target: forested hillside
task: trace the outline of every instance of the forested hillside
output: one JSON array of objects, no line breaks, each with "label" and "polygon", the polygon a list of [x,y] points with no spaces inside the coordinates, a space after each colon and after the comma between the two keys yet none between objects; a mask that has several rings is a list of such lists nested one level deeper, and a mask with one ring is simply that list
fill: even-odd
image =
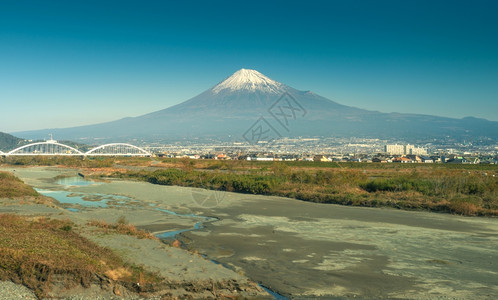
[{"label": "forested hillside", "polygon": [[18,147],[26,142],[24,139],[21,139],[6,133],[0,132],[0,151],[6,152]]}]

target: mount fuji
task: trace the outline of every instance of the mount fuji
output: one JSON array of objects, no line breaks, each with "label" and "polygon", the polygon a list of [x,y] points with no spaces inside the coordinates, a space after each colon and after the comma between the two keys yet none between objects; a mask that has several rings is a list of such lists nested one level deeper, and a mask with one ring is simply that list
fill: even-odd
[{"label": "mount fuji", "polygon": [[270,78],[255,70],[241,69],[211,88],[189,100],[168,108],[137,117],[120,119],[115,121],[86,126],[30,131],[15,133],[21,137],[31,139],[41,139],[51,133],[59,139],[80,140],[128,141],[134,139],[150,141],[178,140],[196,138],[212,138],[237,141],[248,140],[245,133],[263,125],[275,136],[333,136],[342,137],[347,136],[385,138],[403,138],[408,141],[418,139],[443,138],[450,137],[456,139],[483,137],[498,139],[498,122],[470,117],[458,119],[417,114],[387,113],[366,110],[340,104],[309,91],[300,91]]}]

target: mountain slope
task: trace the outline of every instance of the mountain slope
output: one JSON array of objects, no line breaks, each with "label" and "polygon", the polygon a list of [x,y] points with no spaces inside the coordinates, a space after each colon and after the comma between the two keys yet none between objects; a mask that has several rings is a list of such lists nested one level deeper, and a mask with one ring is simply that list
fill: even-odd
[{"label": "mountain slope", "polygon": [[0,151],[6,152],[14,149],[26,143],[25,139],[21,139],[6,133],[0,132]]},{"label": "mountain slope", "polygon": [[411,139],[452,137],[460,139],[482,136],[498,139],[498,123],[476,118],[457,119],[415,114],[387,113],[365,110],[340,104],[308,91],[300,91],[271,79],[255,70],[241,69],[208,90],[180,104],[158,111],[134,118],[128,118],[106,123],[80,127],[22,132],[17,135],[29,138],[41,138],[52,132],[58,139],[102,139],[108,141],[125,141],[133,139],[157,140],[208,137],[243,140],[245,132],[263,116],[265,123],[270,125],[277,134],[283,136],[346,136]]},{"label": "mountain slope", "polygon": [[349,107],[339,104],[310,92],[302,92],[275,81],[254,70],[241,69],[212,88],[189,100],[169,108],[154,113],[151,115],[159,115],[167,113],[190,113],[196,110],[203,113],[211,113],[217,115],[246,117],[263,113],[276,101],[285,93],[288,93],[299,101],[304,102],[303,105],[312,109],[316,106],[329,109],[348,109]]}]

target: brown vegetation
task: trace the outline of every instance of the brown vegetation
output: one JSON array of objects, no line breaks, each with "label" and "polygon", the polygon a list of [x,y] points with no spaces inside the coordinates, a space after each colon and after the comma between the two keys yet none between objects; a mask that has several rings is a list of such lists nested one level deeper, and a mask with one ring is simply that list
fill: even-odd
[{"label": "brown vegetation", "polygon": [[245,193],[283,196],[313,202],[372,207],[391,207],[405,209],[427,210],[471,216],[475,215],[498,216],[498,167],[477,165],[431,165],[413,164],[409,165],[361,163],[345,164],[312,163],[286,162],[260,163],[220,161],[207,161],[195,162],[195,166],[204,168],[195,170],[187,159],[171,161],[177,168],[168,168],[151,171],[136,171],[116,172],[111,176],[137,179],[163,185],[175,185]]},{"label": "brown vegetation", "polygon": [[133,236],[142,239],[150,239],[157,240],[159,239],[149,232],[144,230],[137,229],[134,225],[128,224],[124,217],[120,217],[115,224],[111,224],[101,220],[93,220],[87,223],[87,225],[96,227],[107,233],[115,232],[115,233]]},{"label": "brown vegetation", "polygon": [[32,197],[40,196],[33,188],[23,183],[23,181],[11,174],[6,172],[0,172],[0,198],[9,198]]},{"label": "brown vegetation", "polygon": [[[0,214],[0,280],[10,280],[25,285],[34,291],[38,297],[46,296],[54,282],[54,278],[60,278],[60,274],[66,280],[65,284],[69,287],[76,285],[88,286],[95,277],[106,278],[123,282],[138,282],[139,278],[144,276],[144,271],[140,268],[126,264],[115,254],[111,250],[99,246],[73,231],[75,225],[69,221],[52,220],[44,218],[28,219],[24,217],[6,214]],[[145,272],[148,281],[158,281],[157,276]]]},{"label": "brown vegetation", "polygon": [[[54,164],[85,168],[88,175],[92,176],[129,178],[147,181],[156,184],[185,186],[246,193],[283,196],[307,201],[360,206],[426,210],[465,215],[475,215],[498,216],[498,165],[405,164],[301,162],[303,161],[277,162],[199,160],[161,158],[97,158],[83,161],[79,158],[34,158],[12,158],[7,164],[34,164],[49,165]],[[154,167],[153,171],[146,168]]]}]

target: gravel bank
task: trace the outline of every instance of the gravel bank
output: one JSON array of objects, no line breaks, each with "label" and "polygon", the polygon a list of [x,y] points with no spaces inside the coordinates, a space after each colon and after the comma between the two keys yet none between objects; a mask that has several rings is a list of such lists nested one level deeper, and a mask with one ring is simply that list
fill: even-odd
[{"label": "gravel bank", "polygon": [[0,299],[3,300],[15,300],[20,299],[37,300],[37,298],[31,290],[24,286],[19,284],[16,284],[10,281],[0,281]]}]

